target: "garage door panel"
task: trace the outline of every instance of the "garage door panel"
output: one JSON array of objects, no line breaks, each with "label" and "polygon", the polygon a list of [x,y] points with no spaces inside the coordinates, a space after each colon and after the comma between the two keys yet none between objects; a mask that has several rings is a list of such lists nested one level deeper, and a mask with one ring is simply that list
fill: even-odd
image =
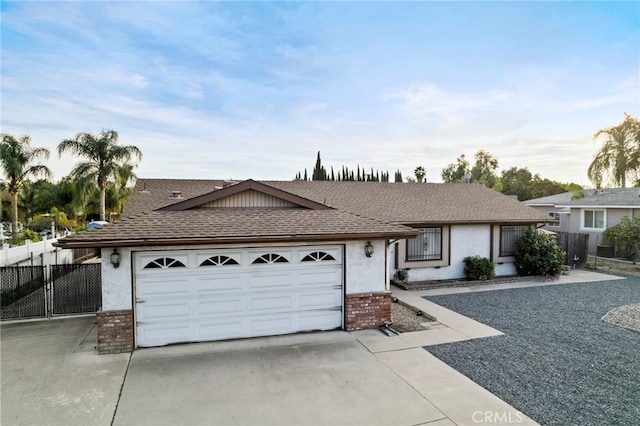
[{"label": "garage door panel", "polygon": [[[150,259],[180,258],[187,267],[136,269],[136,297],[137,346],[158,346],[171,343],[253,337],[293,333],[301,331],[336,329],[342,327],[343,285],[342,251],[340,247],[310,246],[288,249],[272,248],[228,251],[220,250],[183,251],[144,253],[136,255],[137,264]],[[264,257],[264,253],[275,253],[288,259],[290,263],[274,262],[275,256]],[[250,263],[258,255],[273,263]],[[168,260],[155,262],[168,266]],[[231,257],[237,264],[228,265]],[[327,260],[326,252],[334,259]]]},{"label": "garage door panel", "polygon": [[264,335],[277,334],[290,333],[294,331],[293,321],[295,317],[291,315],[282,314],[278,315],[271,315],[264,317],[258,316],[249,318],[250,335]]},{"label": "garage door panel", "polygon": [[291,308],[294,296],[285,294],[283,295],[268,295],[258,296],[258,295],[249,297],[249,310],[253,313],[257,313],[267,311],[277,311],[288,310]]},{"label": "garage door panel", "polygon": [[322,330],[329,330],[339,328],[341,324],[342,313],[340,308],[338,308],[333,311],[313,311],[300,313],[299,318],[299,328],[301,331]]},{"label": "garage door panel", "polygon": [[156,303],[139,303],[137,306],[137,313],[138,321],[147,322],[157,320],[165,320],[179,318],[188,318],[191,312],[190,303],[187,301],[170,301],[172,302]]},{"label": "garage door panel", "polygon": [[293,287],[293,277],[291,273],[285,271],[277,273],[258,273],[250,275],[249,282],[249,290],[269,290],[288,289]]},{"label": "garage door panel", "polygon": [[171,343],[190,341],[190,328],[188,322],[181,323],[163,324],[161,326],[143,325],[138,325],[138,341],[140,342],[139,346],[154,346],[163,345]]},{"label": "garage door panel", "polygon": [[155,278],[146,278],[137,281],[137,289],[138,297],[143,299],[155,297],[170,296],[185,295],[189,293],[189,280],[185,278],[175,277],[159,277]]},{"label": "garage door panel", "polygon": [[243,298],[233,297],[226,297],[228,298],[215,299],[211,299],[199,301],[196,302],[197,308],[197,316],[205,315],[228,314],[237,314],[243,312],[245,303]]},{"label": "garage door panel", "polygon": [[195,324],[196,330],[194,337],[191,339],[194,341],[203,341],[227,339],[243,337],[242,334],[246,328],[242,319],[238,318],[213,321],[203,321]]},{"label": "garage door panel", "polygon": [[243,291],[243,277],[239,274],[235,275],[219,274],[221,275],[211,274],[204,277],[198,277],[195,279],[196,285],[196,291],[199,293],[226,291]]},{"label": "garage door panel", "polygon": [[301,287],[323,284],[335,285],[336,282],[340,282],[341,276],[341,269],[335,267],[330,269],[308,270],[304,270],[300,271],[298,276],[299,278],[298,282]]},{"label": "garage door panel", "polygon": [[324,291],[319,291],[311,293],[306,293],[298,295],[298,307],[303,308],[324,307],[328,308],[339,307],[342,305],[342,295],[340,290],[335,288]]}]

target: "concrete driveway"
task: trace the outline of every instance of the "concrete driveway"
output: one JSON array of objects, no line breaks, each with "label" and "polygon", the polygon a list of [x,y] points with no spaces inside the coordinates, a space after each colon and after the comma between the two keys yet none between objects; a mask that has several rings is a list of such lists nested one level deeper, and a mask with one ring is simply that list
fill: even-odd
[{"label": "concrete driveway", "polygon": [[[98,356],[95,347],[95,317],[2,324],[2,354],[1,425],[206,425],[210,424],[347,425],[399,424],[470,425],[486,422],[497,424],[496,419],[517,419],[519,424],[536,424],[531,420],[434,357],[422,348],[426,339],[442,340],[441,329],[437,336],[421,335],[388,337],[374,329],[353,333],[340,331],[141,349],[129,354]],[[497,331],[479,330],[476,324],[472,332],[490,336]]]},{"label": "concrete driveway", "polygon": [[129,361],[129,355],[98,356],[96,349],[95,316],[64,319],[44,320],[5,324],[1,324],[1,354],[0,425],[109,425],[112,420]]}]

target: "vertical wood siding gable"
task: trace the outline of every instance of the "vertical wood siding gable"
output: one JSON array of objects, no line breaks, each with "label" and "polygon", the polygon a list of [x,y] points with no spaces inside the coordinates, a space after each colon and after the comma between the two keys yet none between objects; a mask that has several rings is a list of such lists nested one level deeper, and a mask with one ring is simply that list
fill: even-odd
[{"label": "vertical wood siding gable", "polygon": [[296,208],[301,207],[296,204],[252,189],[251,189],[201,205],[202,207],[213,208]]}]

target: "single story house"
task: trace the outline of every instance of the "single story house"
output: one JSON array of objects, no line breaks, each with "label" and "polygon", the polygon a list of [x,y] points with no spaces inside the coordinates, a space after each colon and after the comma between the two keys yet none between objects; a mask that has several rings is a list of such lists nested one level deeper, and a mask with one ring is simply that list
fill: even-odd
[{"label": "single story house", "polygon": [[494,260],[497,276],[516,275],[513,254],[516,240],[530,227],[545,222],[548,216],[479,184],[454,184],[306,181],[253,181],[230,182],[211,180],[139,179],[120,220],[64,238],[58,244],[66,248],[95,247],[101,248],[103,305],[98,317],[98,347],[100,354],[130,351],[137,347],[293,333],[314,330],[378,328],[391,318],[390,279],[399,271],[407,271],[409,281],[439,280],[463,278],[463,257],[477,255]]},{"label": "single story house", "polygon": [[583,190],[584,197],[574,199],[574,194],[569,192],[547,197],[524,201],[523,203],[555,218],[559,219],[559,223],[547,223],[544,228],[553,231],[573,233],[580,233],[589,235],[588,253],[593,255],[597,254],[597,247],[604,243],[602,233],[607,229],[616,225],[625,216],[633,218],[640,214],[640,188],[623,188],[589,189]]}]

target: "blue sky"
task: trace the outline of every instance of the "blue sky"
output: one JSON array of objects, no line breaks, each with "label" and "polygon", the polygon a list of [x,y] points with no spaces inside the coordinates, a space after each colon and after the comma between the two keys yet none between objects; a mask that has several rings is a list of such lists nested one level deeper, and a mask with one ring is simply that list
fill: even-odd
[{"label": "blue sky", "polygon": [[[624,112],[640,116],[640,2],[159,2],[153,1],[1,2],[1,121],[2,133],[31,134],[33,144],[54,150],[60,141],[82,131],[96,133],[103,129],[116,129],[123,144],[135,144],[145,153],[137,171],[139,177],[291,179],[302,168],[312,169],[318,149],[325,165],[374,168],[411,175],[418,164],[426,168],[428,181],[440,182],[440,171],[463,153],[469,158],[481,148],[498,157],[501,169],[524,166],[546,178],[589,185],[585,172],[599,145],[593,138],[595,130],[622,122]],[[48,164],[58,179],[69,173],[76,159],[55,154]]]}]

